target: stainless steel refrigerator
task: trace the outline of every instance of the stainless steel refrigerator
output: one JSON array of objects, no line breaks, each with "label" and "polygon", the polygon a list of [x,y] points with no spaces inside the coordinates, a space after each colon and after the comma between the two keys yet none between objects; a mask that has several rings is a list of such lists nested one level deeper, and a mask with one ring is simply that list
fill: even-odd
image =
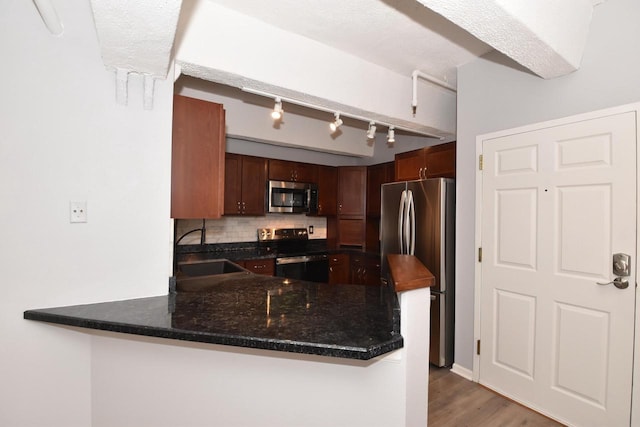
[{"label": "stainless steel refrigerator", "polygon": [[455,183],[453,179],[438,178],[431,179],[383,184],[381,192],[381,215],[380,232],[382,280],[388,282],[389,272],[388,263],[386,258],[388,254],[413,254],[435,275],[435,284],[431,289],[431,312],[430,363],[439,366],[450,366],[453,362],[454,318],[454,300],[455,294],[454,275],[455,213]]}]

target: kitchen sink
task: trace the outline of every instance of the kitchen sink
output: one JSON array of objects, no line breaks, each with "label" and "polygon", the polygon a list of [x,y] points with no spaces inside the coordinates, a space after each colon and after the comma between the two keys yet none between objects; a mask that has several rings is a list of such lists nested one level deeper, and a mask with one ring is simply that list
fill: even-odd
[{"label": "kitchen sink", "polygon": [[233,273],[248,272],[245,269],[225,259],[221,259],[217,260],[206,260],[187,262],[178,264],[178,276],[194,277],[203,276],[219,275]]}]

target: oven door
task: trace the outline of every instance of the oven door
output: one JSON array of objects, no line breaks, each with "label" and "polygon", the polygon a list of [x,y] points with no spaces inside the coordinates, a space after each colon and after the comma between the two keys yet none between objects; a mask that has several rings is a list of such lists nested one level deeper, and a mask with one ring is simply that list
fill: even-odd
[{"label": "oven door", "polygon": [[328,255],[323,254],[321,255],[299,256],[284,257],[276,258],[276,276],[300,280],[324,283],[328,283],[329,273],[329,264]]}]

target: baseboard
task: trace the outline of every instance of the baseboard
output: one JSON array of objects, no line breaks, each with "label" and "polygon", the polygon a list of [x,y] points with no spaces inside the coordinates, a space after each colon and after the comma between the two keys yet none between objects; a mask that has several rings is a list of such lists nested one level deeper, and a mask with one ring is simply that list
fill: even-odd
[{"label": "baseboard", "polygon": [[470,370],[459,365],[454,363],[450,371],[470,381],[473,381],[473,372]]}]

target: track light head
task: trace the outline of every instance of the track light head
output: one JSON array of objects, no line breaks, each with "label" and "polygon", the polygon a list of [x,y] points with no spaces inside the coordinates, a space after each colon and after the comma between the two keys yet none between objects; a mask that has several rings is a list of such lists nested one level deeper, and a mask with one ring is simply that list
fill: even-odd
[{"label": "track light head", "polygon": [[335,119],[335,120],[329,125],[332,133],[336,131],[343,123],[343,122],[340,118],[340,113],[334,113]]},{"label": "track light head", "polygon": [[389,128],[387,138],[387,144],[392,147],[395,142],[395,134],[394,127],[392,126],[390,127]]},{"label": "track light head", "polygon": [[275,120],[279,120],[282,118],[284,111],[283,111],[281,99],[279,97],[275,98],[275,103],[274,108],[271,114],[271,117]]},{"label": "track light head", "polygon": [[375,139],[375,135],[376,129],[375,122],[371,121],[369,124],[368,130],[366,136],[367,134],[367,139]]}]

